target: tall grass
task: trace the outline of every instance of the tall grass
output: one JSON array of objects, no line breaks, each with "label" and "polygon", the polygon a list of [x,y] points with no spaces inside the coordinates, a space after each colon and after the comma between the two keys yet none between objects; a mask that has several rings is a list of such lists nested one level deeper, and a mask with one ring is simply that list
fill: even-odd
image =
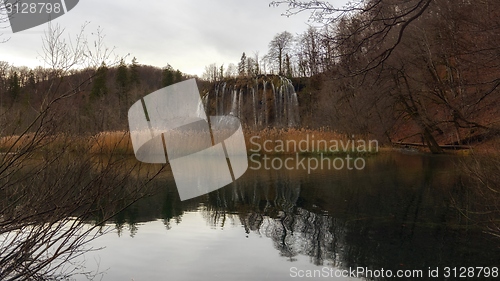
[{"label": "tall grass", "polygon": [[[351,136],[327,129],[323,128],[317,129],[293,128],[280,129],[274,128],[268,128],[263,130],[249,131],[245,134],[245,140],[247,145],[247,149],[250,153],[254,153],[260,148],[258,153],[265,154],[320,154],[318,153],[329,154],[358,153],[358,141],[364,141],[367,145],[371,140],[368,135],[363,135]],[[373,153],[378,152],[378,144],[375,150],[366,152]],[[336,146],[340,151],[334,151]]]},{"label": "tall grass", "polygon": [[89,141],[90,147],[90,152],[94,154],[127,154],[134,155],[132,144],[130,137],[130,133],[127,131],[114,131],[112,132],[102,132],[90,137]]},{"label": "tall grass", "polygon": [[[362,140],[368,143],[370,140],[368,136],[350,136],[326,129],[299,129],[291,128],[285,129],[271,128],[267,128],[262,130],[244,130],[244,136],[248,153],[254,153],[259,145],[262,149],[258,153],[269,154],[292,154],[299,153],[304,154],[313,153],[333,153],[329,150],[332,141],[337,141],[338,143],[353,144],[349,142]],[[130,134],[128,131],[114,131],[112,132],[102,132],[92,136],[83,136],[79,137],[62,135],[58,135],[47,137],[43,142],[43,149],[50,150],[70,149],[70,151],[86,152],[93,154],[103,154],[134,155]],[[14,153],[28,143],[33,136],[28,134],[23,136],[9,136],[0,138],[0,152],[4,153],[9,152]],[[178,140],[183,145],[188,147],[187,151],[197,151],[200,145],[196,140],[196,134],[192,132],[179,133]],[[352,147],[350,144],[347,151],[342,151],[338,153],[347,152],[352,153]],[[279,144],[284,144],[284,151],[280,150]]]}]

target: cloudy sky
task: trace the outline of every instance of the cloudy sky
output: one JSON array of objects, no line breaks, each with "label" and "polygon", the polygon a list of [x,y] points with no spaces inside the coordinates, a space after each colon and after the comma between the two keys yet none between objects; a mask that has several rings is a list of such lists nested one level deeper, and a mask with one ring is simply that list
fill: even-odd
[{"label": "cloudy sky", "polygon": [[[125,0],[118,1],[90,0],[80,0],[79,4],[65,15],[54,20],[52,24],[58,24],[65,29],[66,34],[75,37],[84,23],[89,22],[85,32],[89,39],[96,39],[91,35],[100,27],[105,35],[105,44],[109,47],[115,47],[115,53],[120,56],[130,54],[127,58],[127,63],[135,56],[139,63],[161,67],[169,64],[185,73],[201,75],[206,65],[213,63],[222,64],[237,63],[243,51],[252,56],[257,51],[261,57],[267,53],[268,45],[274,35],[286,30],[294,34],[301,33],[307,29],[309,14],[305,13],[288,18],[280,15],[286,11],[286,6],[269,7],[270,0],[185,0],[181,1]],[[42,36],[48,25],[44,24],[37,27],[13,34],[8,26],[1,30],[3,34],[0,39],[10,39],[5,43],[0,44],[0,61],[6,61],[13,65],[34,67],[43,64],[39,56],[42,51]],[[331,0],[335,5],[342,6],[346,1],[344,0]]]}]

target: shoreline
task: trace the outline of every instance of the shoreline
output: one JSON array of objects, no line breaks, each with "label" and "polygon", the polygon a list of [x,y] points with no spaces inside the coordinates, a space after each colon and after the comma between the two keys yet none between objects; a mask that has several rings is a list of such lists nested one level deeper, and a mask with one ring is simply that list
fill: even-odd
[{"label": "shoreline", "polygon": [[[340,156],[344,155],[369,156],[384,152],[401,152],[430,154],[429,150],[423,145],[414,146],[396,143],[390,144],[380,144],[377,140],[366,135],[348,135],[325,129],[287,129],[267,128],[259,131],[245,131],[244,136],[248,157],[255,154],[270,155],[289,155],[296,154],[305,156],[309,155]],[[34,150],[46,151],[55,150],[67,150],[75,152],[89,152],[93,154],[109,154],[134,155],[129,131],[112,131],[110,132],[103,132],[90,136],[69,136],[64,134],[47,136],[37,141]],[[486,143],[478,143],[474,145],[447,148],[443,154],[460,155],[498,153],[500,138]],[[0,155],[15,154],[22,148],[34,143],[33,134],[26,134],[20,138],[16,136],[8,136],[0,138]]]}]

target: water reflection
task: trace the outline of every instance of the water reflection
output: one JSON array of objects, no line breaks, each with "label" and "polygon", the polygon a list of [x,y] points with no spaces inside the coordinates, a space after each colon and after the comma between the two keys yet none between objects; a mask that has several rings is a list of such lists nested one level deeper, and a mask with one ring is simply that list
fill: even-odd
[{"label": "water reflection", "polygon": [[[181,224],[186,211],[200,213],[212,229],[225,231],[229,225],[238,225],[242,227],[240,236],[256,235],[271,240],[276,253],[290,262],[296,262],[302,257],[308,257],[310,263],[317,266],[327,266],[343,268],[364,267],[375,270],[383,268],[387,270],[440,268],[456,266],[497,266],[500,259],[499,242],[468,221],[454,206],[470,204],[470,195],[463,185],[453,157],[394,154],[383,154],[367,159],[367,168],[362,171],[323,171],[317,170],[310,174],[305,171],[270,170],[249,171],[233,184],[202,197],[183,202],[179,200],[173,180],[166,179],[156,183],[160,191],[158,195],[141,201],[119,214],[114,222],[119,236],[126,232],[133,236],[142,230],[140,223],[161,219],[168,232],[175,224]],[[226,247],[240,247],[241,240],[226,240]],[[249,253],[241,252],[234,265],[241,263]]]}]

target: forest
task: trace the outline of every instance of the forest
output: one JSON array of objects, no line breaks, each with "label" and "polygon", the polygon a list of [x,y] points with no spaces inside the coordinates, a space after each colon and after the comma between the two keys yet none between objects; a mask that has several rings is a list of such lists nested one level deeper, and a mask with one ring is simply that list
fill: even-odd
[{"label": "forest", "polygon": [[[231,79],[256,77],[260,75],[278,75],[290,78],[298,95],[302,128],[325,128],[347,134],[370,134],[386,144],[402,142],[424,144],[432,153],[443,153],[441,145],[480,144],[495,138],[499,131],[497,106],[500,67],[497,61],[499,36],[497,4],[492,1],[473,2],[467,1],[370,1],[350,7],[337,8],[324,4],[295,1],[273,2],[272,5],[288,5],[290,16],[299,11],[310,11],[315,24],[302,34],[293,35],[286,31],[279,32],[269,43],[268,53],[262,56],[257,52],[252,55],[244,50],[238,62],[219,65],[213,64],[206,66],[202,77],[197,77],[202,94],[214,89],[214,84]],[[54,65],[50,68],[13,67],[6,62],[0,63],[0,95],[5,114],[1,117],[11,125],[3,128],[7,135],[15,133],[22,123],[36,116],[36,110],[47,98],[47,94],[55,89],[60,92],[73,91],[71,98],[57,104],[66,121],[58,126],[61,131],[82,134],[126,130],[126,111],[133,101],[155,90],[193,76],[175,69],[170,65],[160,68],[140,64],[134,56],[127,65],[123,58],[95,58],[91,67],[75,68],[82,65],[73,61],[71,66]],[[47,46],[61,44],[52,40],[59,37],[59,29],[45,39]],[[46,54],[48,60],[59,54]],[[105,55],[107,50],[99,50]]]}]

